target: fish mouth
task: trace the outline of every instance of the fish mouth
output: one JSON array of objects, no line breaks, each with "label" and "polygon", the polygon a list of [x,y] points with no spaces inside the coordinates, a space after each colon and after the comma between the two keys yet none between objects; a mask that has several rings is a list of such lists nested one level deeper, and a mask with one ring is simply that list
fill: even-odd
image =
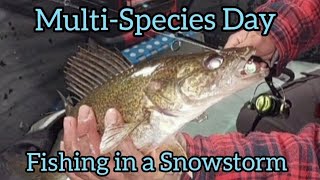
[{"label": "fish mouth", "polygon": [[260,76],[266,77],[269,73],[268,63],[260,58],[256,56],[256,50],[254,49],[252,50],[248,50],[241,58],[240,56],[240,61],[236,66],[235,71],[233,71],[237,74],[235,74],[236,78],[243,80],[248,79],[255,77]]},{"label": "fish mouth", "polygon": [[[206,87],[203,92],[198,95],[190,96],[192,95],[186,95],[184,91],[179,87],[179,93],[182,97],[183,100],[187,103],[191,103],[194,105],[198,104],[203,106],[204,101],[209,102],[215,102],[219,99],[229,95],[248,86],[261,80],[269,73],[268,68],[261,68],[256,65],[257,64],[264,61],[254,56],[256,55],[256,51],[252,49],[249,49],[240,56],[236,57],[237,59],[230,64],[230,66],[221,71]],[[251,65],[253,64],[255,68],[254,71],[249,71],[251,67],[247,65]]]},{"label": "fish mouth", "polygon": [[260,66],[260,64],[264,61],[254,56],[256,52],[252,52],[240,58],[242,59],[233,65],[234,68],[230,68],[228,71],[224,71],[219,81],[215,83],[210,86],[210,91],[207,96],[207,101],[213,103],[213,104],[230,95],[264,79],[269,73],[269,68]]},{"label": "fish mouth", "polygon": [[266,63],[262,60],[256,57],[252,57],[247,60],[248,61],[243,61],[240,63],[239,64],[237,68],[236,75],[235,73],[236,78],[243,80],[248,79],[259,76],[264,77],[266,77],[269,73],[269,69]]},{"label": "fish mouth", "polygon": [[[224,71],[223,71],[219,77],[219,80],[214,83],[211,84],[210,89],[212,91],[214,91],[218,89],[224,89],[224,91],[228,92],[232,92],[236,89],[240,89],[246,86],[248,86],[259,81],[264,79],[269,73],[269,68],[267,68],[267,64],[265,67],[261,66],[262,62],[264,62],[262,59],[255,56],[256,51],[254,50],[249,50],[251,51],[247,51],[244,55],[238,57],[239,59],[238,61],[234,61],[230,68],[228,68]],[[219,94],[224,92],[213,93],[215,94],[213,95]]]}]

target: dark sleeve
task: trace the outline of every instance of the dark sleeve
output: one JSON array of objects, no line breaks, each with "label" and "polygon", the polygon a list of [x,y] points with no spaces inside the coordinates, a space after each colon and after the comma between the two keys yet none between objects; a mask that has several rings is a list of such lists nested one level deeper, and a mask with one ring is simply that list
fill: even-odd
[{"label": "dark sleeve", "polygon": [[[208,137],[198,136],[193,138],[187,134],[183,134],[186,140],[186,146],[188,157],[197,156],[204,156],[215,157],[219,156],[226,157],[226,156],[235,157],[235,152],[237,152],[240,157],[250,156],[251,157],[261,157],[274,156],[278,157],[283,156],[286,160],[288,172],[283,172],[279,173],[275,172],[244,172],[246,171],[237,172],[233,171],[229,172],[222,172],[223,164],[221,164],[220,168],[217,172],[213,172],[213,170],[206,172],[202,170],[193,174],[195,179],[211,179],[215,178],[228,179],[263,179],[266,177],[271,177],[275,179],[316,179],[320,177],[319,171],[320,143],[320,124],[311,124],[307,126],[297,135],[286,133],[273,132],[269,134],[258,132],[254,132],[245,137],[243,134],[237,133],[232,133],[224,135],[213,135]],[[190,179],[187,174],[183,174],[183,179]],[[221,162],[225,162],[222,159]]]},{"label": "dark sleeve", "polygon": [[306,51],[320,44],[320,0],[269,0],[268,2],[261,6],[257,8],[256,12],[277,12],[278,16],[274,22],[272,26],[270,31],[270,35],[273,39],[279,53],[280,59],[278,66],[279,69],[285,67],[288,62],[293,59],[297,58],[297,56]]}]

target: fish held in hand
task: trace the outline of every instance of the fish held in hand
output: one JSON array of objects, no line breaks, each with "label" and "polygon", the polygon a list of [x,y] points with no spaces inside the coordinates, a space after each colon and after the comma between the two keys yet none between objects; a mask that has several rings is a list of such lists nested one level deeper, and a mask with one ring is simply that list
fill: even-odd
[{"label": "fish held in hand", "polygon": [[[69,115],[76,117],[80,106],[85,104],[92,107],[96,115],[99,133],[103,134],[100,148],[102,153],[108,153],[115,150],[121,141],[126,137],[130,137],[137,148],[146,154],[158,148],[167,141],[171,141],[172,137],[188,123],[202,116],[208,108],[222,99],[264,78],[265,72],[256,71],[248,77],[240,73],[247,61],[255,54],[255,50],[251,47],[225,49],[217,52],[205,52],[196,54],[180,55],[162,58],[158,60],[146,61],[133,66],[120,55],[99,46],[95,47],[88,46],[79,50],[76,55],[70,58],[66,67],[66,83],[70,92],[75,95],[79,100],[75,106],[68,105],[67,111]],[[104,114],[110,108],[115,108],[123,115],[124,125],[113,127],[104,124]],[[178,144],[173,141],[172,148],[178,151],[173,154],[186,156],[182,148],[177,148]]]}]

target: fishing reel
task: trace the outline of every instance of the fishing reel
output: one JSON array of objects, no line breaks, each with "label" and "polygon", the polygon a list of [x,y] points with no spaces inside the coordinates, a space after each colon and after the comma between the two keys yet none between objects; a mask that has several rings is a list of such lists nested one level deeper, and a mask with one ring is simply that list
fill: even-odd
[{"label": "fishing reel", "polygon": [[[250,101],[246,104],[248,109],[253,110],[257,112],[257,114],[254,121],[250,131],[247,132],[246,135],[255,130],[256,127],[262,118],[267,116],[271,117],[282,116],[282,118],[288,118],[290,115],[290,110],[292,106],[292,104],[290,100],[286,99],[285,93],[283,87],[279,86],[281,90],[282,94],[283,95],[281,95],[279,90],[275,87],[273,81],[273,77],[278,77],[282,74],[277,73],[277,71],[275,67],[271,67],[268,65],[270,71],[269,75],[265,78],[265,82],[260,83],[255,89],[254,93]],[[265,84],[267,84],[272,94],[268,93],[263,93],[257,96],[258,97],[255,96],[258,88],[263,84],[267,83]],[[291,70],[287,69],[282,73],[290,77],[288,81],[286,82],[291,82],[294,78],[294,74]]]},{"label": "fishing reel", "polygon": [[272,94],[263,93],[255,97],[256,92],[259,86],[265,83],[266,82],[259,84],[255,90],[255,91],[252,98],[251,99],[247,104],[247,108],[251,110],[255,110],[260,116],[272,116],[272,117],[281,115],[285,118],[288,118],[290,114],[290,108],[292,107],[292,103],[288,100],[286,99],[283,88],[280,86],[283,96],[284,97],[278,97]]}]

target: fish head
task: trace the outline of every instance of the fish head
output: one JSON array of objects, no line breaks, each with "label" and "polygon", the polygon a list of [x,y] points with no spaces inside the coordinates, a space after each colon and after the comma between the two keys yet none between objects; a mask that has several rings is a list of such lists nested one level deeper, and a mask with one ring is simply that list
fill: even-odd
[{"label": "fish head", "polygon": [[204,102],[209,102],[211,105],[219,100],[236,92],[254,83],[258,82],[264,78],[267,72],[258,70],[256,72],[249,74],[242,73],[246,64],[255,54],[255,49],[252,47],[244,47],[240,48],[234,48],[226,49],[215,52],[210,52],[193,57],[180,67],[177,77],[179,78],[178,89],[186,104],[196,104],[203,105]]}]

